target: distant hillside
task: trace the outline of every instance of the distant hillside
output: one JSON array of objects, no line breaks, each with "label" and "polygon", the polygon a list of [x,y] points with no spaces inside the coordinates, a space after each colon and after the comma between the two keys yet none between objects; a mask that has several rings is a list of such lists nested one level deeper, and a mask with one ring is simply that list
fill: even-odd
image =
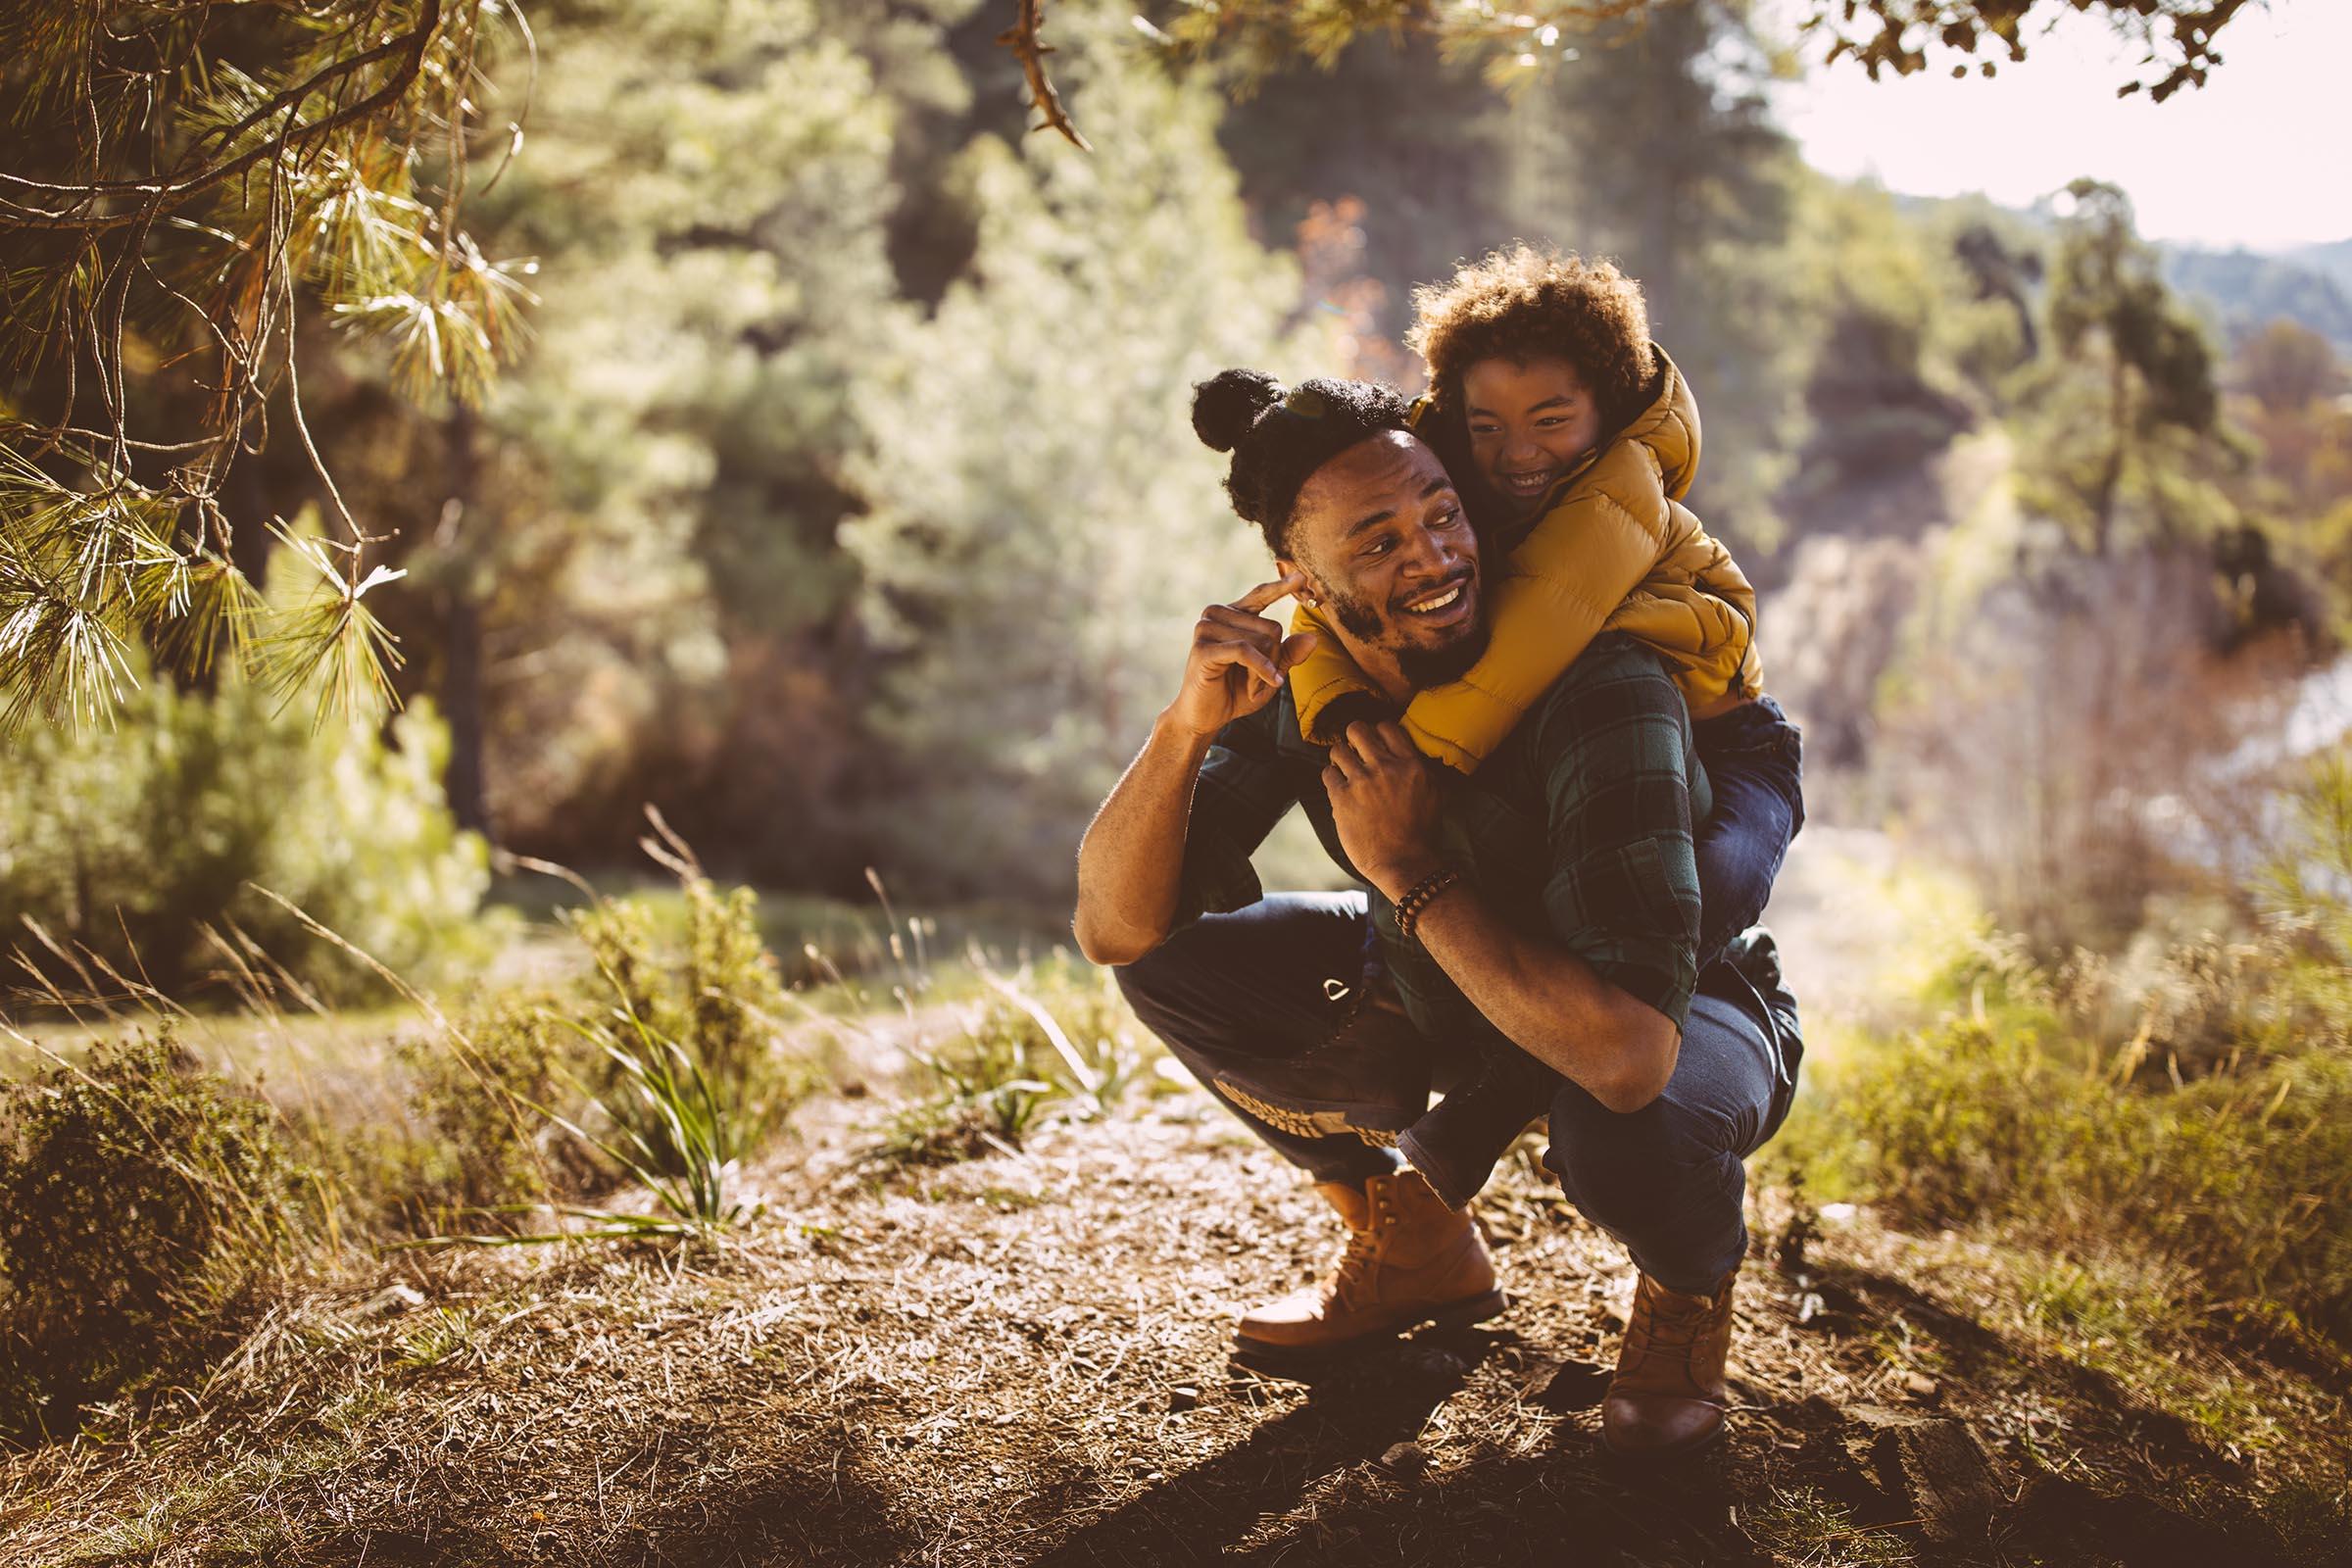
[{"label": "distant hillside", "polygon": [[2163,246],[2166,277],[2171,286],[2198,302],[2230,342],[2275,318],[2285,318],[2327,337],[2341,349],[2352,352],[2352,240],[2274,255],[2238,250],[2224,252]]},{"label": "distant hillside", "polygon": [[2352,294],[2352,237],[2333,242],[2305,246],[2283,253],[2283,260],[2328,274],[2347,294]]},{"label": "distant hillside", "polygon": [[[2352,237],[2267,254],[2241,248],[2225,251],[2157,242],[2167,284],[2184,296],[2208,318],[2226,347],[2277,318],[2288,318],[2331,340],[2341,352],[2352,356]],[[1916,219],[1954,209],[1996,214],[2047,241],[2054,236],[2055,220],[2046,200],[2027,206],[2004,206],[1981,196],[1937,197],[1893,193],[1898,208]]]}]

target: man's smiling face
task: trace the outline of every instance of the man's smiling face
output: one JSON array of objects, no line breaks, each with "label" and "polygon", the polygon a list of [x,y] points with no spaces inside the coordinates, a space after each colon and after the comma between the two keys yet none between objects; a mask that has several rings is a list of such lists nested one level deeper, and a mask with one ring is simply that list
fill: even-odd
[{"label": "man's smiling face", "polygon": [[1350,655],[1375,681],[1408,690],[1456,678],[1484,652],[1487,636],[1477,542],[1449,477],[1432,450],[1406,431],[1388,431],[1367,439],[1321,466],[1301,489],[1286,535],[1285,570],[1295,565],[1306,575],[1310,593],[1331,612]]}]

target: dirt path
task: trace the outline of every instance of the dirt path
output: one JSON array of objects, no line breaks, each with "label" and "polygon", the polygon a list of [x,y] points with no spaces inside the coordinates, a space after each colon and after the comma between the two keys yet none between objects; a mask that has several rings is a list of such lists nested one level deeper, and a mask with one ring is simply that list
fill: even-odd
[{"label": "dirt path", "polygon": [[[2267,1562],[2273,1536],[2224,1523],[2257,1480],[2249,1462],[2017,1335],[1983,1248],[1895,1238],[1858,1217],[1815,1242],[1793,1276],[1768,1260],[1788,1220],[1775,1194],[1758,1199],[1729,1437],[1713,1454],[1662,1473],[1626,1473],[1599,1452],[1596,1408],[1630,1274],[1617,1248],[1577,1221],[1523,1160],[1481,1202],[1515,1304],[1489,1326],[1387,1347],[1315,1387],[1261,1380],[1227,1365],[1225,1337],[1240,1306],[1308,1277],[1334,1248],[1332,1223],[1309,1192],[1196,1091],[1174,1087],[1108,1122],[1050,1125],[1024,1151],[936,1170],[883,1172],[859,1161],[871,1102],[809,1106],[800,1139],[752,1175],[770,1206],[736,1246],[696,1259],[649,1250],[396,1255],[383,1274],[289,1301],[211,1387],[124,1443],[52,1448],[0,1466],[0,1561],[15,1563],[1085,1564],[1211,1562],[1714,1564]],[[2319,1392],[2274,1377],[2274,1408],[2328,1404]]]}]

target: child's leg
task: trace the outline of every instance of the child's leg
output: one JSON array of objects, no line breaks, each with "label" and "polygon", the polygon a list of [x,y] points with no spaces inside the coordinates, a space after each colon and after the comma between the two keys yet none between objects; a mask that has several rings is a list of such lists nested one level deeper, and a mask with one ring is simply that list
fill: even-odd
[{"label": "child's leg", "polygon": [[1702,908],[1698,962],[1702,969],[1760,917],[1788,850],[1804,819],[1801,781],[1801,734],[1769,697],[1692,726],[1697,754],[1714,797],[1712,813],[1697,829],[1694,844]]}]

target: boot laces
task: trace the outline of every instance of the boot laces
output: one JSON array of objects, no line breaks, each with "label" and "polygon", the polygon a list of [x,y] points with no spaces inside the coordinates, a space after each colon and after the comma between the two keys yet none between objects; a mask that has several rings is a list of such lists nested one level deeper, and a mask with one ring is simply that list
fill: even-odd
[{"label": "boot laces", "polygon": [[1630,1327],[1637,1359],[1654,1354],[1690,1363],[1714,1315],[1715,1303],[1707,1298],[1691,1298],[1661,1291],[1649,1293]]},{"label": "boot laces", "polygon": [[1350,1300],[1365,1285],[1367,1276],[1375,1261],[1382,1235],[1396,1217],[1385,1196],[1374,1195],[1366,1227],[1360,1230],[1351,1227],[1345,1250],[1332,1276],[1332,1292],[1342,1300]]}]

